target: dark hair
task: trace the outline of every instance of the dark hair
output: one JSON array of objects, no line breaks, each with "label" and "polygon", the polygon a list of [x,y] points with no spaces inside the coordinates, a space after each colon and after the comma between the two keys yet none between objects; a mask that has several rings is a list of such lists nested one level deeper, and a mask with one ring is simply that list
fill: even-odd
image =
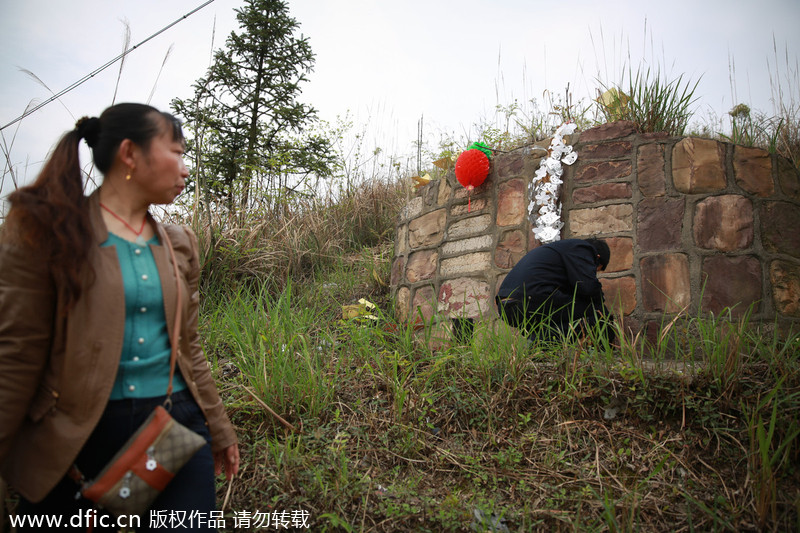
[{"label": "dark hair", "polygon": [[174,116],[147,105],[131,103],[123,103],[109,107],[97,118],[84,117],[77,122],[75,127],[61,138],[33,184],[20,188],[8,196],[10,207],[4,225],[4,233],[19,244],[37,252],[32,260],[48,261],[54,280],[66,299],[68,310],[79,298],[82,291],[80,274],[87,262],[93,236],[84,190],[83,174],[80,167],[78,143],[83,137],[91,149],[95,166],[104,174],[110,170],[121,142],[126,138],[148,151],[152,139],[164,131],[165,126],[170,128],[174,140],[184,140],[180,123]]},{"label": "dark hair", "polygon": [[601,270],[605,270],[610,260],[610,249],[608,245],[605,241],[594,238],[586,239],[586,240],[593,248],[595,251],[595,259],[597,265],[601,266]]},{"label": "dark hair", "polygon": [[[84,129],[83,136],[92,150],[94,164],[103,174],[107,173],[110,169],[120,143],[125,139],[129,139],[144,149],[148,150],[151,140],[162,132],[165,124],[171,127],[172,139],[179,142],[184,140],[180,122],[170,114],[162,112],[148,105],[131,103],[122,103],[108,108],[100,115],[99,119],[87,119]],[[77,129],[81,131],[80,120]]]}]

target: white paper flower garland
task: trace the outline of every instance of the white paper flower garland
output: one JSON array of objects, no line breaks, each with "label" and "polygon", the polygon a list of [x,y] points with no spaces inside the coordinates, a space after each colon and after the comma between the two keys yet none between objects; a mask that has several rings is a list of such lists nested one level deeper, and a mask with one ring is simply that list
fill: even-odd
[{"label": "white paper flower garland", "polygon": [[560,240],[560,231],[564,225],[561,219],[561,204],[558,200],[558,188],[564,182],[560,179],[563,174],[562,164],[572,165],[577,159],[577,154],[571,145],[565,145],[563,137],[572,134],[578,126],[573,123],[564,123],[556,130],[548,150],[548,156],[542,159],[530,186],[530,201],[528,210],[535,238],[543,244]]}]

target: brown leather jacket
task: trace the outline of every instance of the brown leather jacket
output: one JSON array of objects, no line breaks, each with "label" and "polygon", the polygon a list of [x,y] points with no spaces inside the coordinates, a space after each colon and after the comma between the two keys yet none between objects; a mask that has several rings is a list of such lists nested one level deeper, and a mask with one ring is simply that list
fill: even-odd
[{"label": "brown leather jacket", "polygon": [[[34,259],[35,253],[13,244],[9,235],[0,235],[0,470],[2,477],[30,501],[39,502],[65,475],[98,422],[108,401],[119,364],[124,332],[124,295],[120,269],[115,248],[98,246],[108,238],[96,192],[89,199],[90,215],[97,239],[89,257],[96,278],[68,314],[64,313],[64,302],[46,264]],[[214,452],[236,443],[235,431],[226,414],[200,343],[198,332],[198,280],[200,271],[196,238],[189,228],[178,226],[164,226],[155,222],[160,243],[164,242],[164,231],[168,233],[174,249],[181,280],[182,320],[178,365],[189,389],[204,413],[210,429]],[[174,271],[167,248],[162,245],[151,245],[160,276],[170,338],[174,341],[173,320],[176,309],[176,287]]]}]

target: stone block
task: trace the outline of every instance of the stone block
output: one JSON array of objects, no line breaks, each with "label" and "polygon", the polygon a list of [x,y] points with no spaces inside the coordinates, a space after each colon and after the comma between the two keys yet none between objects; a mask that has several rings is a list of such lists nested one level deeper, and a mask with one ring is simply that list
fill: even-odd
[{"label": "stone block", "polygon": [[745,191],[760,197],[768,197],[772,195],[775,189],[772,174],[772,163],[770,154],[766,150],[736,145],[734,149],[733,163],[735,182]]},{"label": "stone block", "polygon": [[441,260],[440,273],[442,277],[447,277],[476,272],[484,272],[490,268],[491,255],[490,252],[476,252]]},{"label": "stone block", "polygon": [[526,197],[526,186],[524,181],[519,179],[515,179],[498,185],[497,190],[497,226],[503,226],[520,225],[525,219],[527,202]]},{"label": "stone block", "polygon": [[[535,235],[534,231],[535,227],[531,225],[528,235],[528,251],[543,244],[543,243],[538,240]],[[562,229],[560,233],[560,238],[569,238],[565,236],[565,229]]]},{"label": "stone block", "polygon": [[779,260],[775,260],[770,265],[770,278],[772,285],[773,299],[776,310],[781,314],[792,317],[800,317],[800,264]]},{"label": "stone block", "polygon": [[423,207],[423,198],[419,196],[410,199],[405,206],[401,209],[400,216],[401,220],[406,221],[410,219],[414,218],[420,215],[422,211]]},{"label": "stone block", "polygon": [[735,195],[722,195],[707,198],[699,202],[695,209],[693,228],[695,242],[698,247],[726,252],[749,248],[753,244],[754,230],[754,219],[752,202],[743,196]]},{"label": "stone block", "polygon": [[637,219],[638,237],[638,245],[642,251],[655,251],[674,250],[681,247],[681,241],[685,203],[684,198],[675,198],[658,197],[654,198],[645,198],[639,202]]},{"label": "stone block", "polygon": [[614,121],[616,122],[607,123],[591,128],[580,133],[580,142],[585,143],[622,138],[636,133],[636,127],[634,123],[629,121]]},{"label": "stone block", "polygon": [[592,208],[576,209],[569,214],[569,221],[570,231],[575,235],[585,235],[589,236],[609,233],[630,232],[633,228],[633,205],[627,204],[616,204]]},{"label": "stone block", "polygon": [[425,286],[417,288],[414,292],[414,294],[411,311],[414,320],[424,320],[425,323],[429,323],[438,306],[437,301],[437,296],[433,286]]},{"label": "stone block", "polygon": [[425,206],[429,207],[433,206],[433,207],[437,206],[438,196],[438,192],[440,180],[431,180],[427,185],[420,187],[419,194],[423,197]]},{"label": "stone block", "polygon": [[669,136],[668,132],[660,131],[658,132],[654,132],[642,133],[638,135],[638,139],[642,142],[662,140],[667,139]]},{"label": "stone block", "polygon": [[440,206],[445,205],[450,199],[452,191],[452,188],[449,182],[445,177],[439,180],[440,182],[438,190],[437,204]]},{"label": "stone block", "polygon": [[509,269],[513,267],[527,252],[527,244],[524,232],[520,230],[512,230],[504,233],[501,237],[495,251],[495,263],[498,268]]},{"label": "stone block", "polygon": [[541,165],[541,161],[546,157],[549,144],[542,149],[544,150],[533,149],[535,148],[528,148],[529,152],[525,159],[525,167],[523,171],[523,177],[528,176],[532,176]]},{"label": "stone block", "polygon": [[507,275],[507,273],[504,273],[497,276],[495,282],[495,288],[494,295],[496,295],[503,282]]},{"label": "stone block", "polygon": [[607,160],[629,158],[632,152],[632,143],[628,141],[612,141],[595,144],[582,144],[579,150],[579,157],[584,160]]},{"label": "stone block", "polygon": [[776,202],[764,202],[761,213],[762,241],[764,248],[772,252],[785,253],[800,259],[800,205],[778,201]]},{"label": "stone block", "polygon": [[410,296],[410,289],[407,287],[400,287],[397,292],[396,296],[397,304],[397,317],[399,321],[403,322],[407,321],[409,316]]},{"label": "stone block", "polygon": [[392,264],[391,270],[391,274],[390,283],[392,287],[397,287],[400,282],[404,281],[403,277],[403,273],[405,268],[405,264],[406,258],[402,256],[395,258]]},{"label": "stone block", "polygon": [[493,313],[494,307],[494,300],[490,297],[489,286],[483,279],[467,278],[460,278],[446,281],[441,284],[438,300],[438,311],[455,318],[478,318]]},{"label": "stone block", "polygon": [[686,194],[704,193],[722,190],[726,187],[726,179],[724,167],[724,158],[725,154],[724,145],[716,141],[691,137],[687,137],[676,144],[672,152],[672,167],[673,181],[677,190]]},{"label": "stone block", "polygon": [[443,255],[451,255],[467,253],[490,248],[493,243],[493,239],[491,235],[484,235],[443,243],[442,250]]},{"label": "stone block", "polygon": [[610,251],[610,258],[609,263],[605,271],[607,273],[619,272],[632,269],[633,265],[633,242],[632,238],[624,237],[610,237],[603,240],[608,244]]},{"label": "stone block", "polygon": [[518,177],[522,174],[524,167],[524,154],[520,151],[516,151],[509,154],[504,154],[496,157],[493,162],[494,169],[497,175],[498,181],[503,181],[510,178]]},{"label": "stone block", "polygon": [[627,199],[632,197],[632,188],[630,183],[605,183],[594,185],[573,190],[572,198],[573,204],[576,205],[592,203],[611,200]]},{"label": "stone block", "polygon": [[735,316],[740,316],[746,312],[751,305],[756,305],[762,298],[762,277],[760,261],[756,257],[748,256],[712,256],[706,258],[703,263],[701,280],[705,283],[703,289],[702,310],[710,311],[718,314],[728,307]]},{"label": "stone block", "polygon": [[640,262],[642,298],[645,312],[658,312],[675,313],[680,311],[690,304],[691,298],[688,258],[683,254],[663,254],[644,257]]},{"label": "stone block", "polygon": [[606,304],[613,313],[619,315],[629,315],[635,310],[637,302],[636,297],[636,282],[633,276],[618,278],[601,278],[600,281],[602,285]]},{"label": "stone block", "polygon": [[481,215],[461,220],[451,223],[447,229],[447,239],[452,240],[460,238],[484,233],[488,230],[492,222],[491,215]]},{"label": "stone block", "polygon": [[404,255],[408,254],[409,250],[408,235],[408,227],[405,223],[397,227],[395,255]]},{"label": "stone block", "polygon": [[458,217],[474,213],[479,213],[486,210],[488,206],[488,200],[484,197],[479,199],[475,199],[468,203],[453,205],[450,209],[451,216]]},{"label": "stone block", "polygon": [[628,160],[622,161],[606,161],[586,163],[581,163],[576,172],[574,178],[576,183],[582,183],[604,181],[612,181],[630,177],[632,172],[632,163]]},{"label": "stone block", "polygon": [[800,200],[800,169],[794,166],[790,161],[783,157],[777,155],[776,159],[777,163],[777,180],[780,185],[783,194],[795,200]]},{"label": "stone block", "polygon": [[639,189],[642,195],[648,197],[664,196],[666,192],[665,163],[663,146],[658,144],[648,144],[640,146],[637,161],[637,180]]},{"label": "stone block", "polygon": [[443,238],[446,219],[446,209],[440,209],[414,219],[409,224],[409,244],[412,249],[439,244]]},{"label": "stone block", "polygon": [[422,250],[424,251],[415,252],[410,255],[406,267],[406,280],[411,283],[416,283],[423,280],[431,279],[435,276],[438,258],[438,253],[434,250]]}]

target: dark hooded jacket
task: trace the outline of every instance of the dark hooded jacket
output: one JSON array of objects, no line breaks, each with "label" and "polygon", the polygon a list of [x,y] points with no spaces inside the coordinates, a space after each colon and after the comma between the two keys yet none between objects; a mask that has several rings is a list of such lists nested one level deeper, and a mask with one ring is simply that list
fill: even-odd
[{"label": "dark hooded jacket", "polygon": [[548,298],[556,306],[568,305],[574,299],[589,300],[596,309],[602,309],[604,304],[602,286],[597,277],[597,266],[596,253],[592,245],[582,239],[566,239],[540,246],[530,251],[516,264],[503,281],[497,295],[501,299],[511,298],[521,301],[528,299],[542,301]]}]

